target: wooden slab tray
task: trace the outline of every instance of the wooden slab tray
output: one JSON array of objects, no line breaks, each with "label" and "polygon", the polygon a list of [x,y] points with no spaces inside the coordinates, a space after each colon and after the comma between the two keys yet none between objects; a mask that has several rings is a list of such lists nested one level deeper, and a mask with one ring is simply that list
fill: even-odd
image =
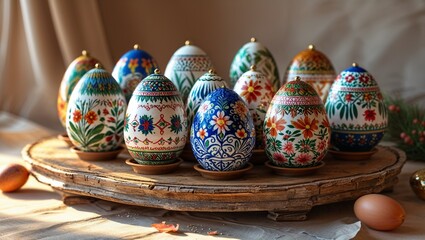
[{"label": "wooden slab tray", "polygon": [[205,179],[193,169],[194,162],[185,162],[173,173],[162,175],[143,175],[134,173],[131,167],[125,164],[125,159],[129,158],[129,154],[121,153],[116,160],[89,162],[78,159],[76,154],[71,152],[67,144],[54,137],[38,141],[25,147],[22,152],[23,157],[32,166],[32,173],[37,180],[65,193],[92,197],[126,204],[167,209],[167,210],[213,212],[252,211],[269,211],[269,218],[276,220],[304,220],[313,206],[355,199],[362,195],[389,190],[397,183],[397,176],[406,160],[405,153],[393,147],[378,147],[378,151],[371,159],[364,161],[351,161],[335,160],[329,155],[325,158],[326,166],[322,168],[314,175],[301,177],[286,177],[273,174],[270,169],[262,165],[257,165],[240,179],[231,181],[217,181]]}]

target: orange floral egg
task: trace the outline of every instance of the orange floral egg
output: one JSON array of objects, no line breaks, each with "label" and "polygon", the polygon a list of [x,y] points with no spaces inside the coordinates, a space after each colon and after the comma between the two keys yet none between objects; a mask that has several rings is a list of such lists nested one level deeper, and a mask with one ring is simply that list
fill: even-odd
[{"label": "orange floral egg", "polygon": [[291,168],[300,168],[317,166],[324,157],[329,146],[330,139],[329,124],[323,104],[317,93],[308,83],[304,82],[297,78],[297,80],[291,81],[282,86],[273,98],[266,114],[264,122],[264,127],[265,147],[267,156],[270,160],[272,165],[280,167]]},{"label": "orange floral egg", "polygon": [[296,76],[300,77],[302,81],[304,81],[308,83],[317,91],[323,102],[325,102],[327,98],[330,89],[336,77],[336,73],[332,64],[325,54],[315,49],[314,45],[310,45],[308,49],[303,50],[296,55],[288,66],[283,82],[287,82],[293,80]]}]

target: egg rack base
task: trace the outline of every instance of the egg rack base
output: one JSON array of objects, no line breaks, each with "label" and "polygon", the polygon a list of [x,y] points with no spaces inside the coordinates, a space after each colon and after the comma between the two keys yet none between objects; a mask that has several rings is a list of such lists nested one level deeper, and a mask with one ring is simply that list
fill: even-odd
[{"label": "egg rack base", "polygon": [[124,161],[130,157],[126,152],[120,154],[117,159],[106,161],[85,161],[78,159],[77,155],[71,152],[67,144],[55,137],[43,139],[28,145],[22,151],[23,158],[30,165],[32,174],[39,182],[49,185],[54,189],[64,193],[64,203],[79,203],[78,196],[87,202],[91,198],[99,199],[131,205],[159,208],[176,211],[227,212],[267,211],[269,218],[278,221],[305,220],[309,211],[315,206],[356,199],[364,194],[377,193],[391,189],[398,181],[397,177],[406,160],[405,153],[397,148],[378,146],[378,152],[368,160],[362,161],[351,161],[335,160],[328,154],[324,160],[327,165],[313,175],[300,177],[286,177],[273,174],[270,168],[262,165],[257,165],[240,179],[224,181],[219,181],[206,179],[193,169],[194,161],[183,162],[175,172],[162,175],[143,175],[135,173]]}]

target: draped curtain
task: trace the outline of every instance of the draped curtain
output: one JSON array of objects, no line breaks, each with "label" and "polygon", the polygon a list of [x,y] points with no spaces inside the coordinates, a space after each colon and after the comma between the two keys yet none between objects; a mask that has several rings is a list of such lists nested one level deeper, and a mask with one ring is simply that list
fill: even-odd
[{"label": "draped curtain", "polygon": [[209,54],[219,74],[227,79],[230,62],[237,50],[253,36],[268,47],[276,59],[281,76],[292,57],[312,42],[330,58],[338,73],[349,66],[354,59],[373,74],[384,91],[390,93],[396,92],[408,100],[425,102],[425,1],[419,0],[400,1],[396,0],[381,1],[375,0],[322,0],[318,1],[298,0],[283,1],[275,0],[232,0],[201,1],[195,0],[159,1],[105,0],[2,0],[0,6],[0,111],[5,111],[24,117],[51,128],[62,131],[56,112],[57,93],[61,79],[69,63],[85,49],[102,62],[106,70],[111,71],[115,62],[137,42],[142,43],[142,48],[155,56],[163,71],[172,53],[188,39],[192,40]]},{"label": "draped curtain", "polygon": [[68,64],[81,53],[83,48],[102,59],[102,63],[111,70],[113,65],[104,31],[97,0],[71,1],[56,0],[44,1],[23,0],[19,1],[13,0],[2,0],[1,5],[0,80],[0,109],[28,118],[51,128],[60,129],[56,111],[56,100],[60,82]]}]

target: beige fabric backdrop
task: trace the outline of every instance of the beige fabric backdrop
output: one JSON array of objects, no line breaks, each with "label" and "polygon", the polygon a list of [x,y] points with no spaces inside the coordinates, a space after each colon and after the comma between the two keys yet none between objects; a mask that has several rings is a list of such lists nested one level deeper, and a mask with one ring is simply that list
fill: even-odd
[{"label": "beige fabric backdrop", "polygon": [[107,70],[111,71],[115,62],[136,43],[155,57],[163,70],[174,51],[189,39],[202,48],[210,55],[219,74],[227,79],[230,62],[237,50],[253,36],[268,47],[276,59],[281,76],[292,57],[311,43],[329,56],[338,73],[355,61],[372,73],[385,92],[401,92],[404,97],[425,103],[425,7],[425,1],[419,0],[400,1],[396,0],[377,1],[363,0],[322,0],[318,1],[298,0],[287,1],[271,0],[218,0],[212,1],[180,0],[176,1],[86,0],[69,1],[65,0],[2,0],[0,4],[0,110],[13,113],[63,132],[56,116],[56,104],[57,92],[63,73],[70,62],[79,55],[82,49],[86,49],[103,63]]}]

